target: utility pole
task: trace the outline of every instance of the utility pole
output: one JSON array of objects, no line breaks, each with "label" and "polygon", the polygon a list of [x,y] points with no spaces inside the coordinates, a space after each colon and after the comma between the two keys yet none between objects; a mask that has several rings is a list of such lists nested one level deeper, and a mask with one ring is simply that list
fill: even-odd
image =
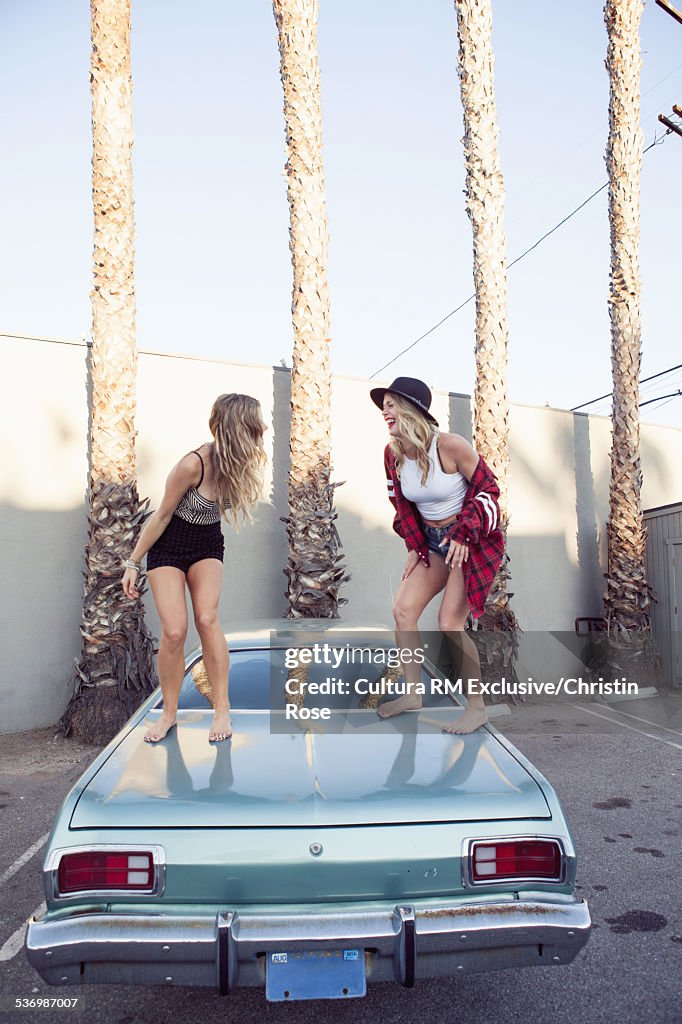
[{"label": "utility pole", "polygon": [[672,109],[679,121],[674,121],[662,114],[658,115],[658,121],[665,125],[668,130],[668,133],[673,132],[682,137],[682,107],[676,104]]},{"label": "utility pole", "polygon": [[[682,107],[676,104],[672,107],[673,114],[679,119],[675,122],[665,115],[659,114],[658,119],[667,129],[667,134],[673,132],[682,137]],[[682,13],[675,8],[666,0],[656,0],[656,4],[677,21],[682,26]]]}]

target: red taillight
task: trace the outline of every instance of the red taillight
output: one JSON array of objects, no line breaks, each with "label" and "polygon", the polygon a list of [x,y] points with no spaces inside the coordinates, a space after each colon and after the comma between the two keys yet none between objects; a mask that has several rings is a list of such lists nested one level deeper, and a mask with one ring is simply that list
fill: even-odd
[{"label": "red taillight", "polygon": [[58,885],[60,894],[64,894],[91,890],[126,890],[131,891],[152,889],[154,884],[154,866],[152,854],[148,852],[130,851],[124,852],[82,852],[63,855],[60,861],[58,872]]},{"label": "red taillight", "polygon": [[482,882],[509,879],[546,879],[556,881],[561,879],[561,848],[557,842],[549,840],[511,840],[507,841],[477,843],[473,843],[471,857],[473,882]]}]

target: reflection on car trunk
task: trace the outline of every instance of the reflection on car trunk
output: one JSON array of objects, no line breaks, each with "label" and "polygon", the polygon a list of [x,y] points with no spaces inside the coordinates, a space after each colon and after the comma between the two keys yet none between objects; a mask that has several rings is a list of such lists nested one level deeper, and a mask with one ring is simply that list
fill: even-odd
[{"label": "reflection on car trunk", "polygon": [[325,722],[293,734],[271,735],[267,714],[234,713],[235,733],[231,743],[215,748],[206,742],[210,713],[197,710],[181,712],[178,725],[160,747],[143,743],[145,722],[133,729],[85,788],[71,820],[71,828],[118,828],[136,820],[157,827],[230,827],[495,820],[551,817],[539,784],[494,735],[482,730],[472,736],[458,737],[442,734],[449,711],[430,708],[417,715],[407,715],[379,724],[370,711],[365,735],[361,725],[352,726],[354,758],[348,758],[349,735],[325,733]]}]

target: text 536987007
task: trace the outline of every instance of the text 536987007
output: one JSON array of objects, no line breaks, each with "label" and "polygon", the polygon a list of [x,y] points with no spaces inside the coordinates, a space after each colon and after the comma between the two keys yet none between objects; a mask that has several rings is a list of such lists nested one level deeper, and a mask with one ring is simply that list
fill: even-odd
[{"label": "text 536987007", "polygon": [[18,1011],[25,1010],[29,1011],[44,1010],[71,1010],[82,1011],[85,1007],[85,1000],[79,996],[68,997],[44,996],[39,995],[21,996],[1,995],[0,1000],[0,1012]]}]

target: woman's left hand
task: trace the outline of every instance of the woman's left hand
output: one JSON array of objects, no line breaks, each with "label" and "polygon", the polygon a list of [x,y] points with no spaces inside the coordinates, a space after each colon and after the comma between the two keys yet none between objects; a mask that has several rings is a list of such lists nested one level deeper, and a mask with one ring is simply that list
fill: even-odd
[{"label": "woman's left hand", "polygon": [[[456,564],[460,569],[464,561],[467,561],[469,552],[468,545],[460,542],[450,541],[447,555],[445,557],[445,562],[450,570]],[[440,546],[442,547],[449,542],[445,540]]]},{"label": "woman's left hand", "polygon": [[134,600],[140,596],[137,584],[140,571],[129,567],[126,567],[122,580],[122,585],[125,596],[129,599]]}]

